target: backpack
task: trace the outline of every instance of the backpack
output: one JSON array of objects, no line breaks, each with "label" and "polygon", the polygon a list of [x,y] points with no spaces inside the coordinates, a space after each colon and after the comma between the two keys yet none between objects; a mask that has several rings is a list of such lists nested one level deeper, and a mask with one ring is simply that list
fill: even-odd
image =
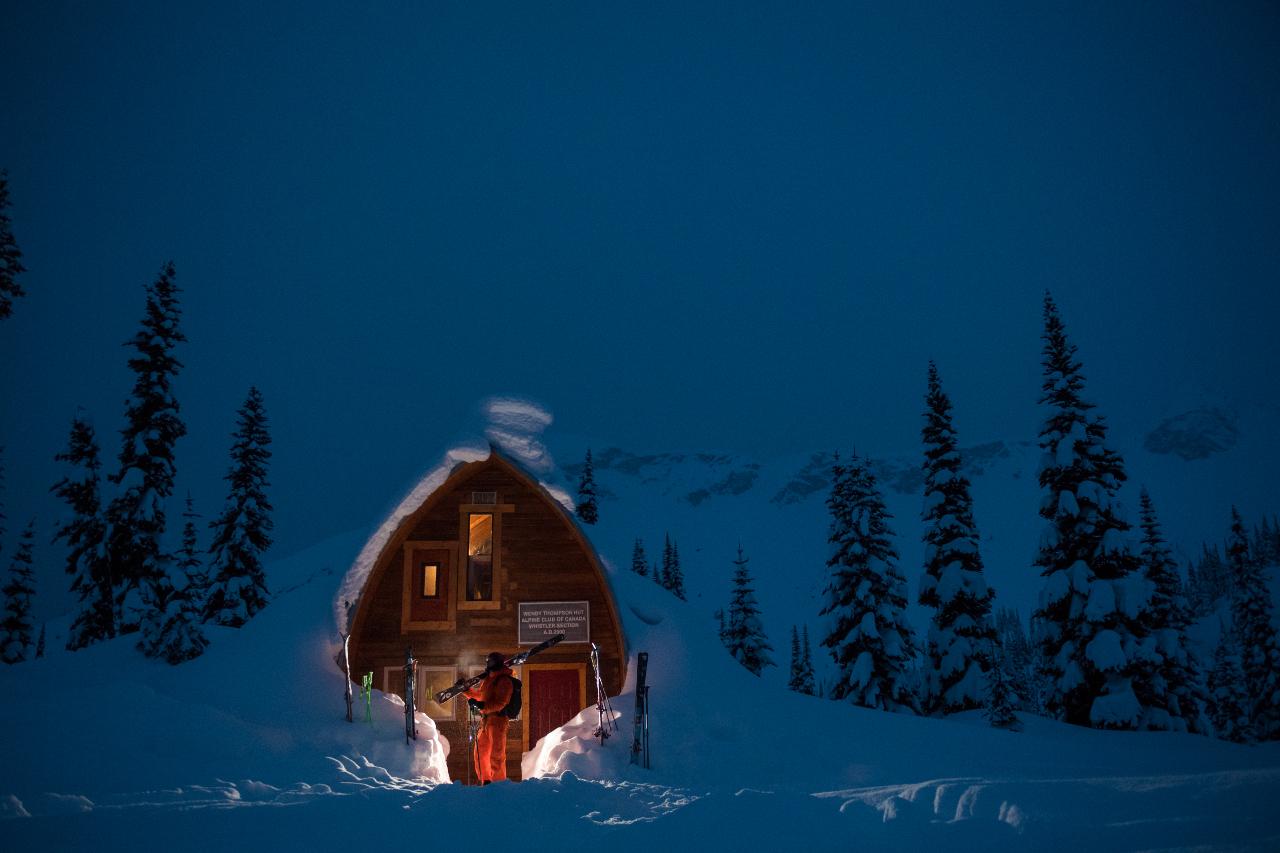
[{"label": "backpack", "polygon": [[509,719],[515,719],[519,717],[522,705],[522,682],[517,678],[513,676],[509,676],[512,686],[512,692],[511,697],[508,703],[499,713],[503,716]]}]

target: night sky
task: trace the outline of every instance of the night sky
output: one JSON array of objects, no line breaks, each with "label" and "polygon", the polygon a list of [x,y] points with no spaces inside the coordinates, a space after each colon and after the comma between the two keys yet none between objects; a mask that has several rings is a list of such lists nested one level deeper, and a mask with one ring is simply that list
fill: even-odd
[{"label": "night sky", "polygon": [[939,360],[964,441],[1035,436],[1041,296],[1052,289],[1087,368],[1089,392],[1119,429],[1139,430],[1212,394],[1234,401],[1274,397],[1280,244],[1280,13],[1274,3],[920,4],[375,4],[371,11],[344,4],[108,4],[6,3],[0,35],[0,167],[9,169],[15,235],[25,255],[27,296],[0,327],[0,445],[4,445],[9,542],[31,514],[50,526],[60,507],[47,494],[75,407],[91,414],[111,461],[131,380],[123,347],[141,316],[144,289],[167,259],[177,264],[187,338],[178,393],[191,433],[178,445],[179,495],[190,489],[208,518],[217,512],[233,415],[251,383],[262,387],[273,424],[279,553],[368,522],[472,420],[477,402],[492,393],[524,393],[545,403],[570,435],[636,450],[721,448],[764,455],[856,445],[873,453],[915,449],[927,358]]}]

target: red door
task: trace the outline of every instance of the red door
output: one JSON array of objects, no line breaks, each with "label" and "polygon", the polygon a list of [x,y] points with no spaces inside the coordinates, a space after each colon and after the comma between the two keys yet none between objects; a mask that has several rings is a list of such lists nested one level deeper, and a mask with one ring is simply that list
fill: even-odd
[{"label": "red door", "polygon": [[573,668],[537,668],[529,665],[524,688],[529,724],[526,748],[530,749],[547,733],[561,726],[579,713],[583,708],[582,689],[584,670],[576,664]]}]

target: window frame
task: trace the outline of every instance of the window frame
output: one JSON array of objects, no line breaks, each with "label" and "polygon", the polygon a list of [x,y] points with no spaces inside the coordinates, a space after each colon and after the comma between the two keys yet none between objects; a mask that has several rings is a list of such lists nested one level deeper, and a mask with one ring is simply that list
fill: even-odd
[{"label": "window frame", "polygon": [[[457,721],[456,709],[457,698],[450,700],[447,706],[436,705],[430,686],[421,676],[426,671],[448,673],[445,687],[455,683],[458,678],[458,669],[456,665],[428,665],[419,663],[415,670],[415,709],[436,721]],[[392,694],[389,689],[390,685],[390,675],[392,671],[403,673],[404,665],[387,665],[382,667],[382,690],[385,695],[395,695],[404,700],[401,694]],[[432,712],[427,704],[446,709],[438,714]]]},{"label": "window frame", "polygon": [[[417,630],[456,630],[457,596],[445,593],[434,598],[423,598],[414,582],[415,566],[413,557],[415,550],[438,550],[447,552],[449,565],[443,572],[447,590],[449,584],[456,587],[458,582],[458,542],[438,540],[409,540],[403,544],[402,581],[402,610],[401,635]],[[445,601],[447,613],[446,619],[438,620],[413,620],[412,615],[412,602],[423,601]],[[442,579],[438,576],[437,585]]]},{"label": "window frame", "polygon": [[[516,508],[510,504],[478,504],[464,503],[459,506],[459,536],[457,544],[457,577],[455,601],[457,610],[470,611],[501,610],[503,606],[503,595],[506,577],[502,559],[502,540],[503,516]],[[469,568],[470,516],[474,514],[491,515],[493,520],[491,564],[492,568],[492,598],[488,600],[474,601],[466,599],[466,574]]]}]

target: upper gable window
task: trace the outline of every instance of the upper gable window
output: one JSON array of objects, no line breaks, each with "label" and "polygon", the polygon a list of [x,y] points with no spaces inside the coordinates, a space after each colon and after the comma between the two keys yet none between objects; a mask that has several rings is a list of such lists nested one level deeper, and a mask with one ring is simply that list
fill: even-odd
[{"label": "upper gable window", "polygon": [[466,548],[467,562],[465,595],[467,601],[494,601],[494,514],[473,512],[468,517],[468,539]]}]

